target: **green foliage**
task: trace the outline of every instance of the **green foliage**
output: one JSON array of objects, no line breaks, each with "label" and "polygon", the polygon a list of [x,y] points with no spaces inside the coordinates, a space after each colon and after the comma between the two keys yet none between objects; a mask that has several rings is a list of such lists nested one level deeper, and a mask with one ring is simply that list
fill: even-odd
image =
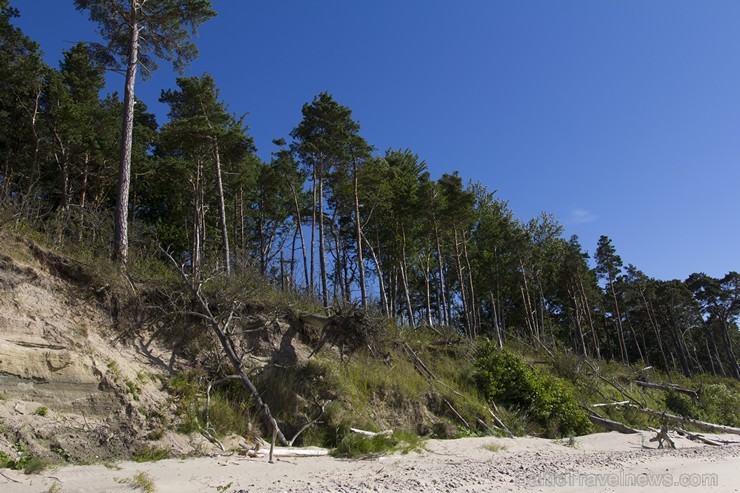
[{"label": "green foliage", "polygon": [[133,459],[137,462],[155,462],[161,460],[170,458],[171,453],[169,449],[146,446],[134,452]]},{"label": "green foliage", "polygon": [[697,413],[699,417],[707,421],[724,424],[729,426],[740,427],[740,392],[734,391],[726,385],[722,383],[710,384],[703,387],[698,404],[699,412]]},{"label": "green foliage", "polygon": [[175,404],[175,413],[181,420],[177,430],[182,433],[188,433],[200,431],[201,427],[198,420],[200,409],[200,392],[198,381],[201,376],[198,372],[192,371],[177,374],[169,379],[167,387],[172,396],[172,399]]},{"label": "green foliage", "polygon": [[38,416],[42,416],[42,417],[46,416],[48,412],[48,408],[44,406],[40,406],[35,410],[33,414]]},{"label": "green foliage", "polygon": [[126,386],[129,393],[133,398],[134,399],[138,399],[139,394],[140,390],[139,386],[132,381],[128,379],[125,379],[124,382]]},{"label": "green foliage", "polygon": [[523,410],[532,420],[545,429],[548,436],[564,436],[572,434],[586,434],[590,429],[590,422],[564,381],[529,367],[524,360],[507,351],[499,350],[491,341],[480,345],[476,359],[476,372],[474,377],[479,389],[488,401],[501,403],[509,407]]},{"label": "green foliage", "polygon": [[360,434],[350,432],[343,436],[331,453],[333,457],[350,458],[376,456],[398,451],[404,454],[423,447],[423,441],[416,435],[412,433],[395,433],[391,435],[377,435],[370,437]]},{"label": "green foliage", "polygon": [[0,450],[0,468],[7,468],[15,470],[23,470],[25,474],[36,474],[44,470],[49,465],[47,461],[37,456],[29,455],[26,448],[22,443],[14,445],[19,457],[17,460],[13,460],[10,456]]}]

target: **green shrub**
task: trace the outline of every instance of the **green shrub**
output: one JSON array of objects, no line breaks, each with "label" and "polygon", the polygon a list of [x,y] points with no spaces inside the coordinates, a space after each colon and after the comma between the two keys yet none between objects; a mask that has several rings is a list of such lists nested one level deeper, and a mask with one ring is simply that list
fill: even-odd
[{"label": "green shrub", "polygon": [[721,383],[704,385],[698,404],[700,417],[708,421],[736,427],[740,426],[740,393],[734,391]]},{"label": "green shrub", "polygon": [[547,435],[551,437],[586,434],[590,429],[590,423],[586,414],[580,407],[572,392],[564,381],[529,367],[523,359],[504,350],[500,350],[490,341],[480,346],[477,352],[474,379],[479,390],[489,402],[494,401],[505,405],[511,409],[518,409],[524,411],[528,417],[544,429]]},{"label": "green shrub", "polygon": [[48,408],[44,406],[39,406],[34,412],[35,415],[41,416],[43,417],[47,415],[48,413]]},{"label": "green shrub", "polygon": [[665,405],[667,409],[681,416],[692,418],[698,418],[698,411],[696,407],[689,397],[671,390],[666,392],[665,397]]},{"label": "green shrub", "polygon": [[135,452],[133,457],[136,462],[155,462],[161,460],[166,459],[170,457],[170,450],[165,448],[161,448],[145,446]]},{"label": "green shrub", "polygon": [[5,468],[16,470],[22,470],[27,474],[35,474],[40,472],[45,469],[48,465],[47,461],[32,455],[26,455],[25,451],[25,447],[16,446],[17,450],[22,448],[23,452],[19,452],[20,457],[16,460],[14,460],[5,453],[0,451],[0,469]]}]

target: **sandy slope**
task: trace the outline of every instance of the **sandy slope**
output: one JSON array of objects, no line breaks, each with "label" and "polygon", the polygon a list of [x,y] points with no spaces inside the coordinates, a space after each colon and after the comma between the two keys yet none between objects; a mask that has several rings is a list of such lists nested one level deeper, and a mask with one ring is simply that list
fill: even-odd
[{"label": "sandy slope", "polygon": [[[740,488],[740,444],[717,447],[702,446],[680,438],[676,439],[678,450],[657,450],[648,436],[608,433],[576,438],[575,448],[565,442],[531,438],[504,439],[494,438],[471,438],[444,441],[430,440],[423,452],[364,460],[339,460],[327,457],[281,459],[271,466],[266,460],[229,456],[180,460],[170,460],[144,464],[125,462],[112,469],[101,466],[83,466],[65,467],[36,476],[25,476],[17,471],[1,470],[0,490],[7,493],[48,491],[52,484],[59,483],[62,492],[84,492],[133,491],[124,481],[141,471],[153,479],[158,493],[204,492],[329,491],[348,492],[371,491],[468,491],[472,492],[507,491],[578,492],[613,491],[648,492],[675,490],[738,492]],[[500,445],[498,452],[487,449],[486,445]]]}]

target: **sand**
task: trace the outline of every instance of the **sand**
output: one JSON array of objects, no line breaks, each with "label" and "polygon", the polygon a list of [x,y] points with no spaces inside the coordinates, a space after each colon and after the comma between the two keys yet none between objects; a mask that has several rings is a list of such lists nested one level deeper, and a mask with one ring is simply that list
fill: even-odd
[{"label": "sand", "polygon": [[[614,432],[578,437],[575,441],[532,438],[468,438],[453,440],[428,440],[423,451],[359,460],[343,460],[326,457],[282,458],[270,465],[265,458],[249,458],[231,455],[143,463],[123,462],[109,468],[102,465],[62,467],[27,477],[19,471],[0,470],[0,491],[5,493],[55,491],[66,492],[117,492],[134,491],[128,480],[141,472],[151,479],[159,493],[216,492],[234,493],[249,492],[318,492],[413,491],[436,492],[452,491],[475,492],[507,491],[566,492],[605,492],[612,491],[647,492],[683,490],[729,492],[740,492],[740,443],[716,447],[699,444],[680,437],[676,438],[676,450],[656,449],[656,444],[648,441],[652,434],[624,435]],[[727,440],[738,440],[737,436],[718,436]]]}]

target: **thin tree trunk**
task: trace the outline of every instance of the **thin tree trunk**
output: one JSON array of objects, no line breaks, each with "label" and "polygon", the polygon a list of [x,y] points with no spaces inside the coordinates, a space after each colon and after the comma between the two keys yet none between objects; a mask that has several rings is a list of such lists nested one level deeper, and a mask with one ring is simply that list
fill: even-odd
[{"label": "thin tree trunk", "polygon": [[406,262],[406,238],[405,229],[402,225],[401,229],[402,235],[402,253],[400,265],[404,292],[407,306],[407,311],[409,319],[409,324],[412,329],[415,328],[415,323],[408,284],[408,274]]},{"label": "thin tree trunk", "polygon": [[355,224],[355,230],[357,246],[357,260],[359,275],[359,280],[361,295],[361,301],[363,308],[367,308],[367,299],[365,275],[362,241],[360,210],[359,205],[358,167],[357,160],[355,157],[353,165],[354,166],[353,189]]},{"label": "thin tree trunk", "polygon": [[623,364],[629,364],[629,359],[625,342],[620,311],[613,280],[610,272],[608,280],[609,287],[614,303],[616,318],[616,325],[618,338],[622,360]]},{"label": "thin tree trunk", "polygon": [[461,258],[462,255],[460,250],[459,239],[457,228],[457,226],[453,226],[455,257],[461,296],[463,315],[464,315],[465,331],[468,337],[472,339],[472,330],[469,311],[469,305],[466,290],[466,283],[463,272],[463,268]]},{"label": "thin tree trunk", "polygon": [[115,225],[115,239],[113,256],[116,263],[121,269],[126,269],[128,258],[128,216],[129,194],[132,154],[132,147],[135,99],[134,95],[135,81],[138,64],[139,27],[137,20],[137,5],[132,1],[129,23],[130,32],[127,68],[124,97],[124,111],[121,146],[121,153],[118,180]]},{"label": "thin tree trunk", "polygon": [[437,225],[435,217],[434,231],[435,229],[435,243],[437,258],[439,282],[439,286],[441,297],[440,303],[442,314],[441,324],[446,325],[450,325],[450,318],[445,287],[445,281],[441,248],[441,244],[438,225]]},{"label": "thin tree trunk", "polygon": [[319,255],[320,271],[322,291],[322,296],[324,307],[328,309],[329,302],[326,261],[325,254],[324,223],[323,200],[323,170],[320,170],[319,175],[318,197],[319,205],[318,209],[319,223]]},{"label": "thin tree trunk", "polygon": [[218,191],[219,207],[219,211],[221,226],[221,232],[223,247],[222,253],[223,251],[224,270],[228,276],[231,272],[231,259],[229,247],[228,230],[226,214],[224,190],[223,186],[222,177],[220,154],[218,138],[214,136],[214,150],[216,177]]},{"label": "thin tree trunk", "polygon": [[[295,210],[295,214],[297,226],[296,227],[300,240],[302,255],[304,275],[306,287],[308,290],[310,282],[309,277],[305,243],[303,231],[301,211],[297,193],[294,186],[287,176],[284,176],[290,188],[293,199]],[[312,247],[313,245],[313,223],[312,225]],[[313,275],[313,267],[311,267],[312,273]]]}]

